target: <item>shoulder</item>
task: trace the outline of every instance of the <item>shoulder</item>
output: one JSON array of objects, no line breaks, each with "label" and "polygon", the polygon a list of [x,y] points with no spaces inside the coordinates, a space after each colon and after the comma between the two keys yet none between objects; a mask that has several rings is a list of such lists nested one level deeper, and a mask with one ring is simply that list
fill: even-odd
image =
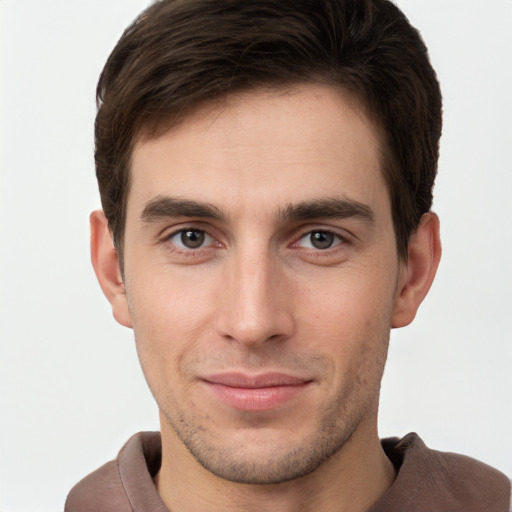
[{"label": "shoulder", "polygon": [[397,476],[395,482],[384,497],[385,500],[391,500],[401,504],[400,510],[404,510],[450,512],[462,511],[467,512],[507,512],[510,506],[511,488],[510,480],[499,471],[481,462],[466,456],[429,449],[416,434],[409,434],[402,439],[395,438],[383,440],[382,444],[386,453],[397,469]]},{"label": "shoulder", "polygon": [[86,477],[74,486],[68,495],[65,506],[65,512],[96,512],[100,511],[111,512],[131,512],[132,510],[124,490],[119,474],[117,461],[110,461]]},{"label": "shoulder", "polygon": [[67,498],[65,506],[65,512],[131,512],[137,507],[138,502],[155,505],[157,510],[161,510],[163,504],[158,503],[159,498],[152,479],[159,470],[161,457],[160,433],[148,432],[136,434],[124,445],[116,459],[107,463],[86,477],[74,486]]}]

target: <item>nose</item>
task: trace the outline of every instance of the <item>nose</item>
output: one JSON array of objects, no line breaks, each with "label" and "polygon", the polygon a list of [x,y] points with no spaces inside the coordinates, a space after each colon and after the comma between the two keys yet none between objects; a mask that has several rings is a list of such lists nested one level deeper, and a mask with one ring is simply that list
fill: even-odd
[{"label": "nose", "polygon": [[265,250],[254,250],[239,251],[231,260],[225,269],[223,287],[219,295],[219,304],[217,322],[219,334],[226,339],[233,340],[250,348],[255,348],[270,340],[277,341],[291,337],[295,329],[295,324],[292,309],[292,295],[285,272],[277,257],[271,255]]}]

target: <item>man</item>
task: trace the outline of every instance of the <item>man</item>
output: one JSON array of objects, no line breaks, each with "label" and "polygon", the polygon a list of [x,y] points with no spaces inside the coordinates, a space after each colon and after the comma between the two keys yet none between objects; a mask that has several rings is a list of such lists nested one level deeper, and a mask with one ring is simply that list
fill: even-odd
[{"label": "man", "polygon": [[66,511],[326,510],[362,511],[507,511],[510,503],[510,481],[498,471],[466,457],[429,450],[415,434],[379,442],[377,422],[380,383],[386,359],[390,329],[409,325],[430,287],[440,259],[439,222],[431,207],[441,125],[441,95],[423,43],[401,12],[387,0],[257,0],[166,0],[155,3],[125,32],[105,66],[98,87],[99,110],[96,121],[96,165],[103,210],[91,214],[92,258],[97,277],[118,322],[133,329],[143,370],[160,411],[161,434],[140,434],[129,440],[117,458],[79,483],[68,496]]}]

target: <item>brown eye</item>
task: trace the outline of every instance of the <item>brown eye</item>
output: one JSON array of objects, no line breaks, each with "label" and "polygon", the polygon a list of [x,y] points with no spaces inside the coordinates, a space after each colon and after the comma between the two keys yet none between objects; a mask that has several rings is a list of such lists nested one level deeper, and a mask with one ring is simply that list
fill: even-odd
[{"label": "brown eye", "polygon": [[205,234],[203,231],[195,230],[185,230],[181,232],[181,242],[186,248],[193,249],[199,248],[204,243],[205,239]]},{"label": "brown eye", "polygon": [[169,238],[170,242],[179,249],[184,250],[191,250],[203,248],[211,245],[214,243],[214,239],[203,230],[190,228],[177,231],[171,236]]}]

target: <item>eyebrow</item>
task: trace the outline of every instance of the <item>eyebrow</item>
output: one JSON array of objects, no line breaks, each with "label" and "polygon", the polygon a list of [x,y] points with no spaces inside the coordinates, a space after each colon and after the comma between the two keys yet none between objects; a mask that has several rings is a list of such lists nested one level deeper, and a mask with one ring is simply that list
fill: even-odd
[{"label": "eyebrow", "polygon": [[279,217],[284,221],[295,221],[320,218],[325,219],[342,219],[354,217],[358,218],[371,224],[375,224],[375,216],[373,210],[367,205],[351,199],[345,198],[326,198],[316,200],[308,201],[290,205],[281,210]]},{"label": "eyebrow", "polygon": [[140,216],[140,220],[145,223],[157,221],[165,218],[180,217],[196,217],[217,220],[225,220],[226,216],[220,209],[210,203],[206,203],[189,200],[181,199],[169,196],[157,196],[146,203],[144,208]]},{"label": "eyebrow", "polygon": [[[346,198],[326,198],[301,202],[295,204],[290,204],[279,210],[277,218],[281,221],[298,221],[312,219],[342,219],[354,217],[373,224],[375,220],[374,212],[368,205]],[[210,203],[184,199],[168,196],[157,196],[146,203],[140,217],[141,222],[148,223],[167,218],[180,217],[193,217],[225,221],[227,216],[221,209]]]}]

